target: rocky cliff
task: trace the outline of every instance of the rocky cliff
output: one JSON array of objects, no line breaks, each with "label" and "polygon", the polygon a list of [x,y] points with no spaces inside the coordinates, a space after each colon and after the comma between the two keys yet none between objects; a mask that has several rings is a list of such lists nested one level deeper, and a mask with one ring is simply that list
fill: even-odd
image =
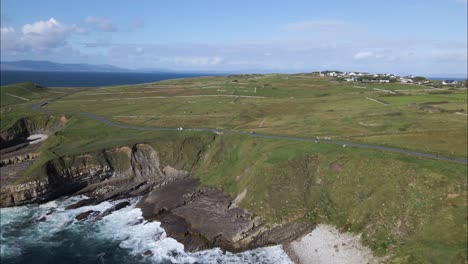
[{"label": "rocky cliff", "polygon": [[160,221],[167,234],[185,245],[185,250],[196,251],[217,247],[234,252],[260,247],[290,242],[311,231],[315,225],[307,222],[299,223],[286,223],[271,225],[265,223],[260,217],[256,217],[246,210],[233,205],[232,199],[224,194],[222,189],[210,187],[202,187],[197,180],[189,176],[176,178],[170,183],[155,189],[144,196],[137,205],[142,209],[145,219]]},{"label": "rocky cliff", "polygon": [[[141,208],[145,219],[160,221],[167,234],[185,245],[186,250],[195,251],[216,247],[232,251],[237,251],[288,242],[312,230],[314,225],[310,223],[286,223],[274,225],[268,225],[260,218],[241,208],[237,207],[231,198],[225,195],[222,189],[201,186],[198,180],[190,176],[189,172],[166,166],[162,168],[158,152],[149,144],[136,144],[130,147],[126,146],[75,156],[66,156],[46,162],[45,168],[47,175],[47,179],[32,181],[24,184],[8,185],[1,188],[0,195],[0,206],[12,206],[38,202],[43,202],[67,195],[85,194],[89,198],[68,206],[68,209],[99,203],[105,200],[144,195],[137,206]],[[104,217],[106,212],[87,211],[75,217],[82,221]],[[114,210],[119,210],[129,204],[118,205]],[[196,151],[198,155],[202,155],[202,151]]]},{"label": "rocky cliff", "polygon": [[44,202],[64,195],[81,194],[86,194],[94,198],[98,201],[121,196],[136,195],[145,193],[151,188],[169,181],[173,178],[174,172],[169,169],[167,174],[161,171],[157,152],[148,144],[137,144],[132,147],[124,147],[116,148],[97,153],[93,153],[75,156],[67,156],[52,160],[46,163],[47,178],[19,185],[9,185],[1,187],[0,198],[0,206],[7,206],[21,205],[34,202]]}]

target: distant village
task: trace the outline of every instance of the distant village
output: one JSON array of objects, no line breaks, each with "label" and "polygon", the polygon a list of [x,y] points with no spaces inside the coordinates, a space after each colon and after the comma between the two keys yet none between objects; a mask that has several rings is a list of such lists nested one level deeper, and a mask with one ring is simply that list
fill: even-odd
[{"label": "distant village", "polygon": [[373,74],[365,72],[352,72],[330,71],[323,71],[319,72],[313,72],[313,74],[325,77],[325,76],[332,77],[336,78],[337,81],[351,82],[372,83],[396,83],[413,84],[429,86],[437,87],[444,86],[448,86],[467,87],[467,81],[447,80],[435,81],[437,80],[428,80],[427,78],[420,76],[412,76],[414,75],[404,76],[400,77],[393,74],[383,73],[379,73]]}]

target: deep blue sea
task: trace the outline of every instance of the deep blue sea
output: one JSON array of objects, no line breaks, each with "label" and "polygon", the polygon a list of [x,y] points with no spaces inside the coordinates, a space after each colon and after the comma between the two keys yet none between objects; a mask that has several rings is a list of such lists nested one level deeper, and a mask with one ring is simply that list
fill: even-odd
[{"label": "deep blue sea", "polygon": [[213,74],[187,73],[146,73],[124,72],[118,73],[112,72],[56,72],[34,71],[1,71],[0,85],[5,85],[22,82],[33,82],[45,87],[87,87],[104,86],[117,85],[136,84],[152,82],[169,79],[194,77],[203,76],[208,76]]}]

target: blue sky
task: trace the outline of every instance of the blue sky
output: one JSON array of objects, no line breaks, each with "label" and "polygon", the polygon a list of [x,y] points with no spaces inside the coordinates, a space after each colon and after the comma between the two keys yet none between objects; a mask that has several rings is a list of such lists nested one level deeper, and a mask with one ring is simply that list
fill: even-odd
[{"label": "blue sky", "polygon": [[182,70],[268,72],[299,72],[330,69],[419,74],[428,75],[452,74],[467,75],[467,0],[385,0],[269,1],[203,1],[151,1],[147,0],[129,1],[61,1],[43,0],[39,1],[1,0],[1,60],[46,60],[68,63],[110,64],[132,69],[147,68]]}]

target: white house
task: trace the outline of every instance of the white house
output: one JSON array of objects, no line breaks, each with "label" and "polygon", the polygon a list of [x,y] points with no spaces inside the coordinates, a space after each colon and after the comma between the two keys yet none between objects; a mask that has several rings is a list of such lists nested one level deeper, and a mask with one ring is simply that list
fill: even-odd
[{"label": "white house", "polygon": [[411,79],[405,78],[401,78],[400,81],[402,83],[413,83],[413,80]]},{"label": "white house", "polygon": [[390,83],[390,80],[385,80],[381,79],[380,81],[379,79],[379,83]]},{"label": "white house", "polygon": [[454,85],[458,83],[457,81],[453,80],[446,80],[442,81],[442,84],[445,85]]}]

